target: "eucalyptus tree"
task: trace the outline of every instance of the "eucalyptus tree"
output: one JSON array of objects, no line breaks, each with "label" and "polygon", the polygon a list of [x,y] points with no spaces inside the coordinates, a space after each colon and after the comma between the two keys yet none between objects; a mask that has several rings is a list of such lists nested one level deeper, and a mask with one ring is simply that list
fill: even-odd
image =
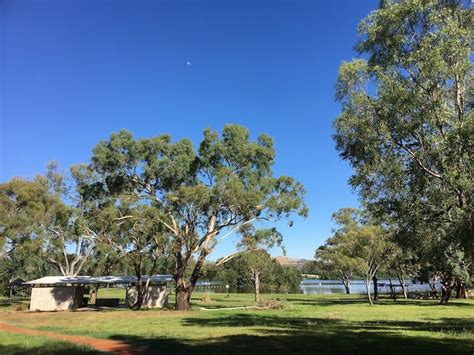
[{"label": "eucalyptus tree", "polygon": [[372,304],[371,288],[372,280],[374,283],[374,289],[375,299],[377,295],[376,279],[377,273],[387,262],[387,252],[390,247],[388,236],[380,224],[375,223],[373,219],[364,211],[351,208],[344,208],[333,214],[333,218],[336,222],[337,226],[334,231],[334,235],[327,240],[324,246],[316,251],[317,260],[327,268],[339,272],[342,276],[342,281],[346,288],[346,293],[348,293],[349,284],[347,278],[351,275],[363,277],[366,287],[368,302]]},{"label": "eucalyptus tree", "polygon": [[350,294],[350,281],[353,277],[361,268],[361,260],[354,258],[351,250],[352,240],[348,240],[348,231],[358,226],[358,223],[355,219],[357,212],[355,209],[344,208],[333,214],[332,218],[339,229],[334,229],[334,235],[328,238],[325,243],[316,250],[315,255],[315,259],[319,267],[326,271],[338,274],[345,289],[346,294]]},{"label": "eucalyptus tree", "polygon": [[[106,242],[110,244],[114,250],[128,260],[133,269],[136,279],[135,287],[137,294],[136,299],[131,298],[129,306],[132,310],[139,310],[147,300],[149,285],[151,280],[151,276],[155,274],[161,260],[166,258],[167,252],[167,235],[164,231],[164,227],[159,221],[159,217],[156,216],[156,209],[147,205],[139,205],[135,206],[132,204],[125,207],[121,205],[122,216],[115,218],[118,222],[113,234],[108,234]],[[150,276],[143,287],[142,275],[144,274]]]},{"label": "eucalyptus tree", "polygon": [[42,256],[41,232],[38,225],[31,221],[42,220],[47,213],[52,201],[51,196],[47,193],[48,187],[40,180],[28,181],[17,177],[7,182],[0,184],[0,272],[3,285],[8,284],[11,279],[22,278],[24,279],[41,276],[41,272],[50,271]]},{"label": "eucalyptus tree", "polygon": [[344,287],[346,294],[350,294],[350,283],[357,271],[359,266],[357,260],[352,258],[342,251],[341,238],[338,236],[328,237],[324,245],[317,248],[314,256],[318,267],[328,273],[338,275]]},{"label": "eucalyptus tree", "polygon": [[75,276],[79,274],[95,248],[96,233],[91,231],[88,220],[84,216],[82,206],[75,199],[74,186],[67,183],[63,174],[59,173],[55,163],[49,163],[45,175],[37,175],[32,181],[16,178],[0,186],[0,197],[1,201],[0,214],[0,231],[4,246],[4,254],[9,255],[20,249],[29,250],[30,258],[40,257],[52,266],[64,276]]},{"label": "eucalyptus tree", "polygon": [[[243,226],[259,220],[272,221],[289,217],[295,213],[305,216],[308,212],[303,200],[304,187],[289,176],[274,177],[272,171],[275,154],[272,139],[262,133],[255,142],[251,140],[247,128],[235,125],[226,125],[221,135],[209,129],[204,131],[204,137],[196,152],[190,140],[183,139],[173,143],[169,134],[145,139],[134,139],[131,133],[123,131],[111,135],[108,140],[100,142],[94,149],[90,168],[99,177],[93,186],[99,186],[110,195],[127,195],[139,198],[142,204],[156,209],[155,218],[166,229],[171,241],[171,248],[174,258],[174,276],[176,283],[176,310],[190,310],[190,298],[207,257],[223,239]],[[191,264],[190,277],[185,276]]]},{"label": "eucalyptus tree", "polygon": [[242,238],[238,246],[239,251],[228,256],[222,258],[215,263],[219,266],[238,256],[245,270],[250,273],[255,295],[255,302],[260,302],[261,280],[262,274],[266,277],[270,277],[274,269],[275,265],[267,250],[275,246],[280,246],[285,254],[282,243],[284,238],[276,228],[264,229],[256,229],[252,226],[246,225],[240,231]]},{"label": "eucalyptus tree", "polygon": [[0,240],[1,254],[2,258],[12,255],[17,249],[26,245],[26,243],[35,243],[39,246],[39,240],[40,232],[37,224],[31,222],[35,220],[43,220],[49,209],[53,204],[54,200],[48,193],[48,187],[43,180],[37,178],[33,181],[29,181],[19,178],[15,178],[5,183],[0,184]]},{"label": "eucalyptus tree", "polygon": [[48,187],[48,193],[53,200],[48,208],[48,212],[43,220],[33,221],[41,226],[43,250],[42,254],[46,261],[58,269],[63,276],[75,276],[79,275],[94,252],[100,232],[93,228],[93,215],[87,212],[87,208],[77,190],[77,183],[73,169],[71,176],[59,171],[56,162],[49,162],[45,176],[38,175],[38,179],[43,180]]},{"label": "eucalyptus tree", "polygon": [[443,240],[436,244],[440,248],[437,268],[446,276],[446,292],[450,292],[451,279],[462,275],[449,266],[454,259],[460,261],[459,257],[454,257],[453,250],[463,255],[463,263],[472,264],[474,252],[474,210],[473,206],[474,176],[473,160],[474,154],[474,116],[472,112],[473,82],[471,57],[471,45],[473,34],[472,10],[463,1],[425,0],[384,1],[379,9],[371,13],[359,26],[360,40],[356,48],[363,57],[341,64],[336,90],[336,98],[342,105],[342,112],[335,122],[335,141],[342,157],[350,162],[355,172],[349,182],[359,190],[362,197],[372,211],[389,218],[400,227],[406,236],[412,236],[414,251],[422,238],[437,240],[441,236]]}]

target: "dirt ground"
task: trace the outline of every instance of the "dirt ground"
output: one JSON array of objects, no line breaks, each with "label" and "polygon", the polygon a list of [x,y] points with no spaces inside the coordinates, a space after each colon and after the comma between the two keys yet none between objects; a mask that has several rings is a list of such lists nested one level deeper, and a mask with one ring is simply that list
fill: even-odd
[{"label": "dirt ground", "polygon": [[26,329],[17,327],[3,323],[0,323],[0,331],[13,333],[47,337],[52,339],[69,342],[80,345],[85,345],[100,351],[115,354],[145,354],[145,351],[137,349],[126,343],[114,340],[103,339],[99,339],[85,336],[60,334],[47,331]]}]

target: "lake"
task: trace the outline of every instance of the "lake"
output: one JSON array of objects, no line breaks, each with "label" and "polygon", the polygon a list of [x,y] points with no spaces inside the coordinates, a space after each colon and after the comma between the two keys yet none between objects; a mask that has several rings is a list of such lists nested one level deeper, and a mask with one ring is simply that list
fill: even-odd
[{"label": "lake", "polygon": [[[303,279],[299,286],[302,294],[335,294],[346,293],[342,283],[338,280]],[[204,281],[206,282],[199,282],[196,286],[196,291],[212,293],[226,293],[226,286],[221,282],[216,281],[210,282]],[[405,281],[409,292],[429,292],[431,290],[428,284],[414,283],[410,281]],[[363,280],[355,280],[350,282],[350,290],[352,294],[362,294],[366,293],[365,284]],[[390,293],[389,280],[378,280],[379,288],[379,293]],[[228,293],[236,293],[235,289],[230,288]],[[400,287],[396,287],[395,289],[398,293],[402,293]],[[394,285],[398,284],[398,280],[391,280]],[[440,292],[441,286],[439,283],[437,287],[438,292]],[[246,292],[252,293],[254,290],[243,290]]]},{"label": "lake", "polygon": [[[303,294],[329,294],[346,293],[343,284],[337,280],[327,280],[305,279],[301,282],[300,287]],[[410,281],[405,281],[408,288],[408,292],[429,292],[431,289],[428,284],[414,283]],[[354,294],[362,294],[366,293],[365,281],[361,280],[355,280],[350,282],[350,292]],[[389,280],[378,280],[379,288],[378,287],[379,293],[390,293]],[[398,280],[392,280],[393,285],[399,284]],[[401,293],[401,288],[396,286],[395,290]],[[441,285],[437,285],[437,290],[440,292]],[[373,291],[373,284],[371,288]]]}]

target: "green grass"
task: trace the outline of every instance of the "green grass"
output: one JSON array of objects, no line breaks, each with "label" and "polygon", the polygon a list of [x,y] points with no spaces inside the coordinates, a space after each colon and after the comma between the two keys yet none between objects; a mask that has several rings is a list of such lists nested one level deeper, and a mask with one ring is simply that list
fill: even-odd
[{"label": "green grass", "polygon": [[[8,312],[0,313],[0,321],[24,327],[103,338],[121,340],[145,349],[166,354],[186,353],[201,354],[218,354],[337,353],[376,353],[397,354],[402,353],[431,354],[461,353],[472,354],[474,350],[474,300],[453,300],[448,306],[440,306],[436,300],[396,300],[382,299],[372,307],[367,304],[365,299],[357,295],[288,295],[286,301],[284,295],[264,295],[265,299],[278,298],[287,305],[283,310],[224,310],[225,307],[253,305],[253,294],[231,294],[228,298],[222,294],[211,294],[211,303],[201,303],[202,293],[193,295],[193,311],[185,313],[169,310],[146,310],[135,312],[124,309],[111,311],[42,313]],[[124,291],[115,289],[101,289],[98,297],[123,297]],[[215,309],[215,311],[203,311],[202,307]]]},{"label": "green grass", "polygon": [[35,336],[27,336],[22,334],[0,333],[0,354],[5,355],[16,354],[62,354],[66,355],[83,354],[97,354],[97,352],[83,346],[77,346],[67,342],[51,340],[45,337]]}]

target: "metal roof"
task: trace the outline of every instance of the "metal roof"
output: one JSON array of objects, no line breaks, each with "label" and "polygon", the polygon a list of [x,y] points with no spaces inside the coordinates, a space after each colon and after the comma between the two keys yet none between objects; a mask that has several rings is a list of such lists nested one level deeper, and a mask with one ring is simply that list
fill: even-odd
[{"label": "metal roof", "polygon": [[[92,284],[132,284],[136,282],[137,278],[134,276],[124,275],[126,276],[76,276],[72,277],[60,276],[48,276],[38,279],[27,282],[25,284],[36,285],[65,285],[69,284],[73,285]],[[171,275],[152,275],[151,280],[152,284],[162,283],[166,283],[172,281],[173,279]],[[142,275],[142,281],[145,282],[150,278],[146,275]]]}]

